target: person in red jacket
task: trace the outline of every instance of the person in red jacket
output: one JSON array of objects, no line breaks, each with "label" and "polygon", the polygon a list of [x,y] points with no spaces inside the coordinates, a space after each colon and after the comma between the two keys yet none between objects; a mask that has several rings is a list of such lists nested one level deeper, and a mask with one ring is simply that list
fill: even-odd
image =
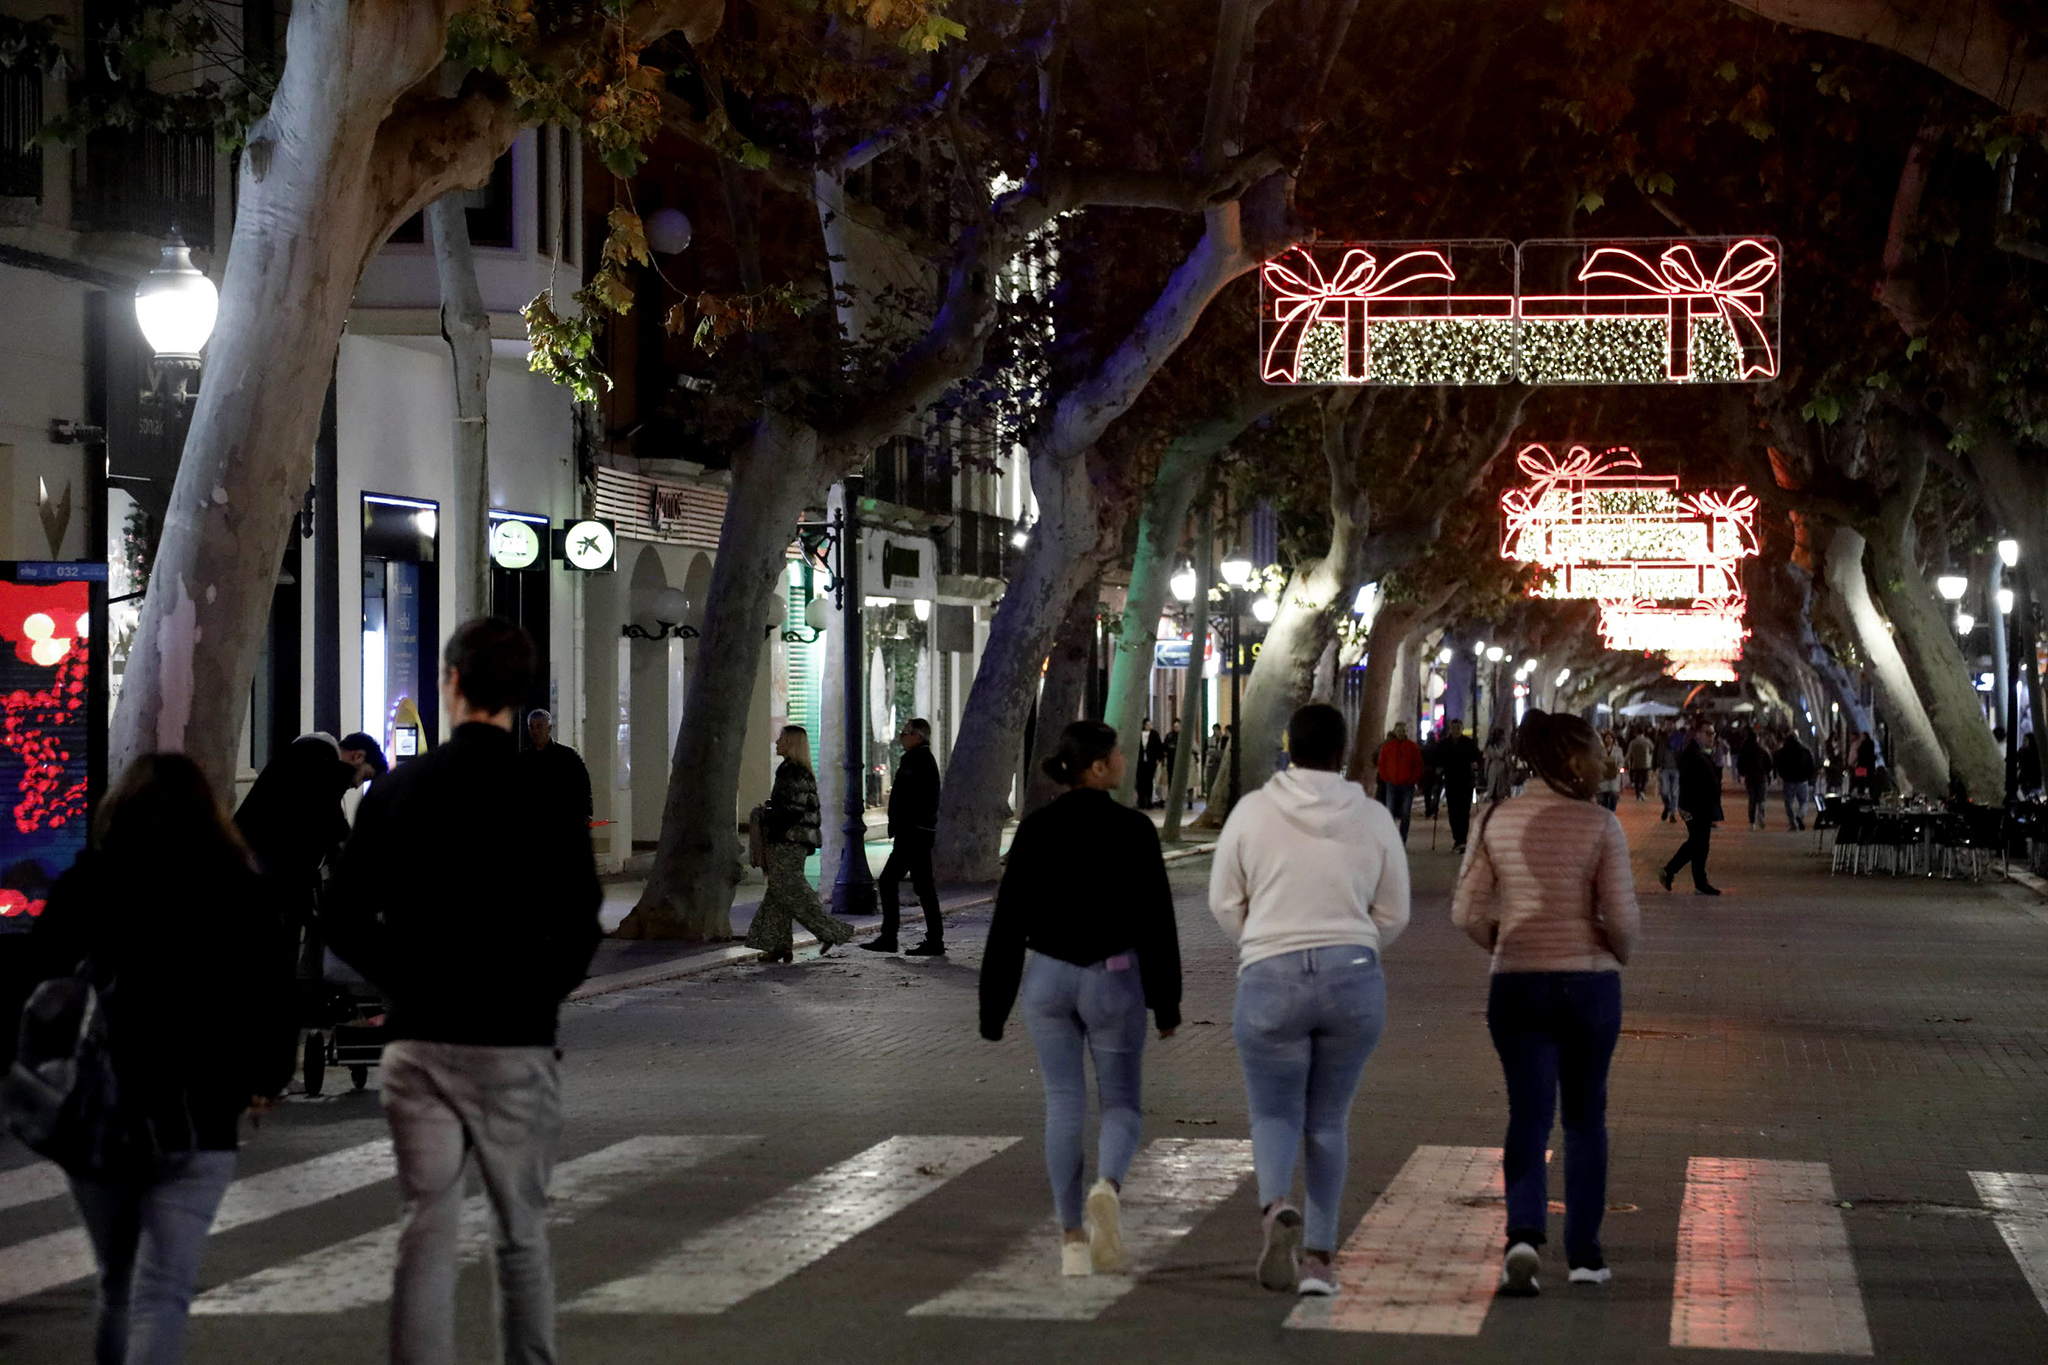
[{"label": "person in red jacket", "polygon": [[1399,825],[1404,845],[1408,836],[1413,797],[1423,774],[1423,760],[1420,746],[1410,738],[1406,724],[1399,722],[1380,748],[1377,760],[1377,776],[1383,787],[1383,801]]}]

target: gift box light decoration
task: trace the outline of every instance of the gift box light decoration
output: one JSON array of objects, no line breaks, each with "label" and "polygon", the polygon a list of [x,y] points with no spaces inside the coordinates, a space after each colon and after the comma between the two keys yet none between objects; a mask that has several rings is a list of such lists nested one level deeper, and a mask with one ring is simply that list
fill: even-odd
[{"label": "gift box light decoration", "polygon": [[1268,383],[1389,385],[1729,383],[1766,381],[1778,374],[1782,250],[1774,238],[1754,236],[1680,239],[1538,240],[1516,246],[1502,241],[1313,243],[1300,245],[1265,263],[1261,273],[1261,375]]},{"label": "gift box light decoration", "polygon": [[1515,248],[1509,241],[1303,244],[1266,263],[1261,270],[1261,375],[1267,382],[1281,384],[1487,385],[1511,382],[1516,375]]}]

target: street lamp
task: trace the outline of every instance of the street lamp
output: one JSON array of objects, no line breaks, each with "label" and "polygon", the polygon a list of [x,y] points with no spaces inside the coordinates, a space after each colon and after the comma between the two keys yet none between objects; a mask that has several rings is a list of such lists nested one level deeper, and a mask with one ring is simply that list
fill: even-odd
[{"label": "street lamp", "polygon": [[919,622],[928,622],[932,614],[933,604],[930,599],[914,599],[912,604],[914,617]]},{"label": "street lamp", "polygon": [[182,362],[195,368],[214,327],[218,309],[218,293],[212,282],[193,265],[188,245],[174,228],[162,245],[160,262],[138,285],[134,299],[138,325],[160,362]]},{"label": "street lamp", "polygon": [[1561,687],[1568,681],[1572,674],[1572,670],[1568,667],[1560,670],[1555,681],[1555,686]]},{"label": "street lamp", "polygon": [[2018,566],[2020,545],[2016,539],[2007,538],[1998,541],[1997,546],[1998,555],[2004,566],[2009,568]]},{"label": "street lamp", "polygon": [[1453,651],[1449,646],[1445,646],[1440,651],[1438,655],[1438,662],[1440,665],[1447,666],[1451,663],[1454,656]]},{"label": "street lamp", "polygon": [[1270,594],[1262,594],[1251,603],[1251,614],[1262,624],[1269,624],[1277,617],[1278,603]]},{"label": "street lamp", "polygon": [[1197,577],[1192,564],[1183,563],[1170,579],[1169,586],[1176,600],[1182,603],[1192,603],[1197,587]]},{"label": "street lamp", "polygon": [[1945,574],[1938,577],[1935,585],[1942,598],[1952,602],[1960,600],[1968,588],[1968,580],[1965,576],[1957,574]]},{"label": "street lamp", "polygon": [[2001,615],[2010,615],[2013,609],[2015,600],[2014,591],[2009,588],[1999,588],[1996,595],[1998,610]]},{"label": "street lamp", "polygon": [[1487,654],[1488,647],[1483,641],[1474,642],[1473,651],[1475,660],[1483,657]]},{"label": "street lamp", "polygon": [[[830,897],[830,912],[844,917],[875,913],[876,891],[865,848],[865,715],[863,598],[860,581],[861,541],[860,508],[865,479],[856,473],[843,479],[841,507],[829,521],[797,523],[798,541],[806,558],[827,573],[826,589],[840,609],[843,638],[845,770],[844,845]],[[806,608],[806,620],[815,630],[824,620],[822,609],[814,619]]]},{"label": "street lamp", "polygon": [[1250,583],[1255,568],[1240,547],[1233,547],[1221,563],[1220,572],[1226,584],[1233,589],[1242,589]]},{"label": "street lamp", "polygon": [[1489,662],[1497,664],[1502,661],[1505,651],[1499,646],[1485,647],[1484,656]]},{"label": "street lamp", "polygon": [[1954,619],[1955,628],[1960,635],[1967,635],[1973,628],[1975,624],[1975,618],[1969,613],[1959,610]]},{"label": "street lamp", "polygon": [[1362,617],[1371,613],[1380,591],[1378,584],[1375,582],[1362,585],[1356,593],[1352,607],[1353,614]]}]

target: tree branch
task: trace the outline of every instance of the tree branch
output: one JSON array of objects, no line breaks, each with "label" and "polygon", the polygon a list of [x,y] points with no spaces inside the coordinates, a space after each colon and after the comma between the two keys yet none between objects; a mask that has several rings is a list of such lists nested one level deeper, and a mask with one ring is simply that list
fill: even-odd
[{"label": "tree branch", "polygon": [[2025,29],[2009,18],[1999,0],[1948,0],[1934,5],[1910,0],[1732,0],[1739,7],[1797,28],[1821,31],[1888,49],[1920,64],[2016,115],[2048,113],[2048,53],[2037,52]]}]

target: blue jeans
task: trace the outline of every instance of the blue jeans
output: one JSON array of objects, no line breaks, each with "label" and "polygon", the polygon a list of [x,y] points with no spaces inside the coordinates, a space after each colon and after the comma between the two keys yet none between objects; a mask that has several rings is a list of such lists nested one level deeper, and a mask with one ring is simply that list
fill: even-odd
[{"label": "blue jeans", "polygon": [[1365,1066],[1384,1029],[1386,1010],[1385,984],[1376,949],[1352,944],[1287,953],[1255,961],[1240,971],[1233,1026],[1246,1081],[1261,1208],[1291,1195],[1298,1156],[1306,1145],[1305,1245],[1311,1250],[1334,1251],[1347,1159],[1348,1114]]},{"label": "blue jeans", "polygon": [[1140,1095],[1147,1012],[1135,952],[1121,955],[1128,968],[1111,971],[1106,963],[1079,966],[1040,954],[1032,954],[1021,985],[1024,1021],[1039,1056],[1046,1098],[1045,1159],[1057,1214],[1064,1229],[1081,1228],[1083,1209],[1083,1132],[1087,1108],[1084,1048],[1094,1059],[1101,1115],[1097,1174],[1121,1186],[1138,1145],[1141,1125]]},{"label": "blue jeans", "polygon": [[1389,784],[1385,787],[1383,799],[1385,805],[1399,826],[1404,843],[1408,838],[1416,786],[1412,784],[1401,785]]},{"label": "blue jeans", "polygon": [[1807,808],[1811,799],[1811,782],[1785,782],[1783,786],[1783,800],[1789,826],[1797,826],[1805,819]]},{"label": "blue jeans", "polygon": [[185,1325],[210,1227],[235,1169],[237,1153],[230,1151],[198,1151],[151,1181],[103,1181],[72,1176],[72,1188],[99,1267],[94,1355],[95,1365],[176,1365],[181,1360]]},{"label": "blue jeans", "polygon": [[1608,1070],[1618,1039],[1622,1009],[1619,972],[1503,972],[1492,976],[1487,1018],[1489,1030],[1504,1069],[1510,1109],[1503,1163],[1506,1191],[1508,1242],[1544,1243],[1548,1201],[1545,1150],[1561,1091],[1565,1139],[1565,1243],[1569,1266],[1602,1266],[1599,1236],[1606,1200],[1607,1136],[1605,1121]]},{"label": "blue jeans", "polygon": [[1664,768],[1658,770],[1659,790],[1663,808],[1663,814],[1669,815],[1676,811],[1680,787],[1679,774],[1677,768]]}]

